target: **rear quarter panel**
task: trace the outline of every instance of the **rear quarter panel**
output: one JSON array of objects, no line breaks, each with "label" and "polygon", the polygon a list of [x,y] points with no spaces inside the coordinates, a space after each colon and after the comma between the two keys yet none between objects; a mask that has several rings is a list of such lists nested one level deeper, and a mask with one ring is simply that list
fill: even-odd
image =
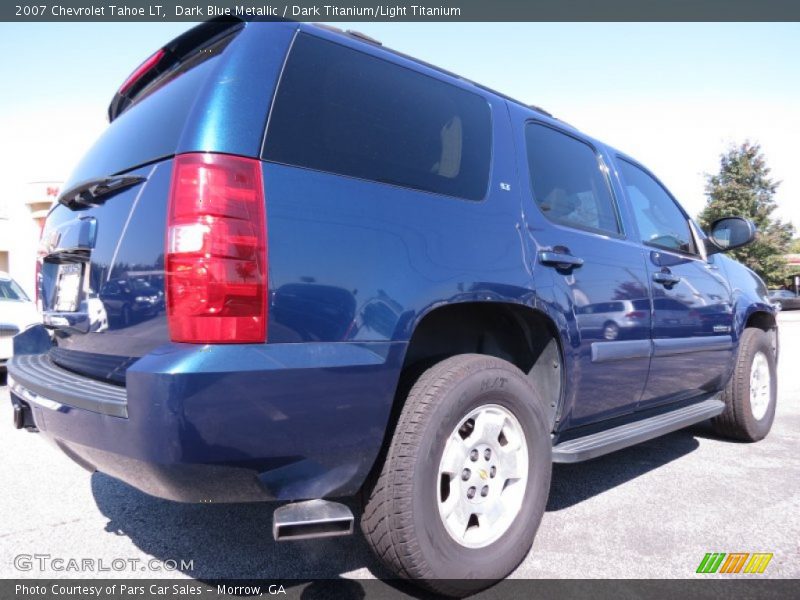
[{"label": "rear quarter panel", "polygon": [[490,105],[492,128],[492,165],[486,197],[478,202],[291,166],[267,162],[263,165],[268,221],[270,297],[268,342],[407,341],[423,315],[442,304],[473,301],[502,301],[533,304],[532,278],[520,232],[520,201],[516,181],[513,141],[505,102],[464,82],[449,80],[439,72],[336,34],[315,30],[319,36],[469,90],[483,98]]}]

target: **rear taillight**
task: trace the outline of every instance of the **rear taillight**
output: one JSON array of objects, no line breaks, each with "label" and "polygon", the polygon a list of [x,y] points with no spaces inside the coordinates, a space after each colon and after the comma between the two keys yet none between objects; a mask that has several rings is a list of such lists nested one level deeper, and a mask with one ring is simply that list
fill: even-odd
[{"label": "rear taillight", "polygon": [[633,319],[642,319],[646,317],[647,313],[643,311],[634,311],[626,313],[626,318]]},{"label": "rear taillight", "polygon": [[39,239],[37,249],[35,267],[35,279],[34,283],[35,299],[35,303],[38,311],[43,312],[42,279],[42,267],[44,258],[47,254],[47,245],[44,239],[44,220],[43,218],[39,233]]},{"label": "rear taillight", "polygon": [[260,162],[254,159],[218,154],[191,153],[176,156],[174,160],[168,215],[167,245],[165,258],[167,313],[171,340],[178,342],[203,343],[240,343],[263,342],[266,338],[267,304],[267,239],[264,197]]}]

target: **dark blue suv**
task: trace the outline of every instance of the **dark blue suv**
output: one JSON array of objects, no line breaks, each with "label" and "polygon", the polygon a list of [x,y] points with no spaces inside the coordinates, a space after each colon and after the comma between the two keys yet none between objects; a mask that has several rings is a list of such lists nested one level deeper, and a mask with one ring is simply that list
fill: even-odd
[{"label": "dark blue suv", "polygon": [[[362,529],[369,543],[394,572],[451,595],[467,594],[509,574],[526,555],[545,509],[553,462],[580,462],[709,418],[719,433],[753,442],[767,435],[776,412],[776,313],[758,276],[720,253],[754,239],[752,223],[732,215],[702,233],[659,180],[640,163],[541,110],[388,49],[360,34],[295,23],[208,21],[172,41],[142,64],[118,90],[109,108],[110,126],[79,164],[45,224],[40,251],[38,288],[45,324],[17,336],[9,373],[16,426],[40,432],[86,468],[110,474],[153,495],[185,502],[279,501],[272,532],[280,540],[352,533],[354,516],[342,499],[363,499]],[[114,319],[114,326],[97,325],[103,313],[121,314],[109,304],[108,282],[140,280],[166,297],[166,311],[151,310],[148,319]]]}]

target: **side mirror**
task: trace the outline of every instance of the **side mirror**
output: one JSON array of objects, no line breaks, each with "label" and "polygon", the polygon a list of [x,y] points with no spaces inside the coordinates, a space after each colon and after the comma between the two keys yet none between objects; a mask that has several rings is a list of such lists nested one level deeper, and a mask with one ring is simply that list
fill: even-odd
[{"label": "side mirror", "polygon": [[727,251],[744,246],[752,242],[755,238],[756,232],[756,228],[752,221],[739,217],[727,217],[719,219],[712,223],[707,233],[708,237],[705,241],[706,249],[708,255]]}]

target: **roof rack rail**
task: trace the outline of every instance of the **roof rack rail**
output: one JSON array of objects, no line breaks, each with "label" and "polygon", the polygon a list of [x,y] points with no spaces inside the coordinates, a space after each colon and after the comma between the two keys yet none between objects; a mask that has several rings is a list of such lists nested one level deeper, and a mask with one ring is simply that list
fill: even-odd
[{"label": "roof rack rail", "polygon": [[533,104],[529,104],[528,107],[533,110],[549,117],[555,118],[551,113],[542,108],[538,106]]},{"label": "roof rack rail", "polygon": [[379,46],[383,46],[382,42],[363,33],[355,30],[351,30],[347,29],[345,33],[351,36],[355,37],[359,39]]},{"label": "roof rack rail", "polygon": [[337,34],[355,38],[379,46],[383,46],[382,42],[359,31],[349,29],[347,30],[325,23],[316,22],[312,24],[315,27],[323,29]]},{"label": "roof rack rail", "polygon": [[325,23],[315,22],[311,24],[315,27],[330,31],[335,33],[344,34],[344,30],[338,27]]}]

